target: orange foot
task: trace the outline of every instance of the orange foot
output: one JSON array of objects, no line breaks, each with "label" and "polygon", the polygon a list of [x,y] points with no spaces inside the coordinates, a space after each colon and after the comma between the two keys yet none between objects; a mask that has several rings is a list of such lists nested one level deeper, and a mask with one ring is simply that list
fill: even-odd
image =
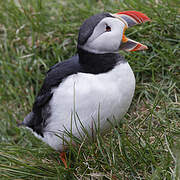
[{"label": "orange foot", "polygon": [[67,160],[66,155],[66,153],[65,152],[61,152],[60,154],[60,158],[62,161],[66,169],[68,168],[66,160]]}]

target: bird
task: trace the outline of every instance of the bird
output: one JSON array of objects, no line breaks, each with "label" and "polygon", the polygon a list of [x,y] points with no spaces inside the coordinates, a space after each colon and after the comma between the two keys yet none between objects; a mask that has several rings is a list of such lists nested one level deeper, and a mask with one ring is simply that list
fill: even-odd
[{"label": "bird", "polygon": [[135,76],[128,62],[119,52],[122,51],[130,52],[142,50],[146,50],[147,46],[131,39],[125,36],[125,32],[128,28],[151,20],[147,15],[137,11],[121,11],[123,12],[113,13],[103,12],[92,16],[84,21],[79,30],[77,45],[77,54],[70,58],[54,65],[48,71],[38,94],[35,99],[31,112],[26,116],[21,124],[32,131],[33,134],[54,149],[61,152],[61,158],[66,167],[65,155],[64,153],[68,147],[68,142],[70,141],[70,137],[68,137],[67,132],[71,132],[76,137],[80,138],[84,137],[84,128],[89,136],[95,135],[95,126],[99,126],[100,133],[104,134],[112,127],[111,123],[119,122],[127,112],[133,97],[135,89]]}]

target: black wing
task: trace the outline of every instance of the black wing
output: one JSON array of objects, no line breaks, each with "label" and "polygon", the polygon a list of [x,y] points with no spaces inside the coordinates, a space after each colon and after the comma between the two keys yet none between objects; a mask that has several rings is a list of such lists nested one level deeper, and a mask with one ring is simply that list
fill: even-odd
[{"label": "black wing", "polygon": [[50,111],[48,105],[49,100],[52,98],[53,94],[50,90],[54,87],[56,87],[68,76],[74,74],[80,71],[81,67],[79,63],[79,59],[78,55],[77,55],[65,61],[58,63],[50,68],[50,69],[47,73],[46,77],[42,86],[35,100],[33,107],[32,112],[27,115],[24,120],[22,124],[23,125],[30,127],[34,131],[39,134],[43,136],[43,131],[42,133],[43,128],[45,125],[45,120],[49,117],[50,113]]}]

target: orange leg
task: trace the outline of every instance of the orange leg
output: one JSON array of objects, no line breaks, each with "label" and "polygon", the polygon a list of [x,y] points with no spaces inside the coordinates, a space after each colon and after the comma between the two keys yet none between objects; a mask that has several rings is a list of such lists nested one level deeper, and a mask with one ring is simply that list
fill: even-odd
[{"label": "orange leg", "polygon": [[60,158],[62,161],[66,169],[68,168],[66,160],[67,160],[66,155],[66,153],[65,152],[61,152],[60,154]]}]

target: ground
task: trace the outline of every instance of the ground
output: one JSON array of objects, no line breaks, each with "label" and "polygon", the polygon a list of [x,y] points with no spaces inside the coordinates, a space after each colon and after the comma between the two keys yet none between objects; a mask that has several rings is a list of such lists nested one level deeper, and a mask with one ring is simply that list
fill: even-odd
[{"label": "ground", "polygon": [[[9,0],[6,2],[0,0],[0,122],[0,169],[1,179],[122,179],[176,179],[180,178],[180,146],[179,138],[180,134],[180,104],[179,100],[180,96],[179,90],[180,86],[180,10],[178,6],[178,0],[153,0],[149,1],[133,0],[122,1],[110,0],[83,0],[69,1],[48,0],[44,1],[40,0]],[[131,106],[128,112],[121,122],[117,127],[112,127],[112,131],[108,133],[105,137],[98,135],[93,144],[88,139],[80,142],[72,137],[79,145],[75,147],[70,147],[69,152],[67,157],[70,167],[67,171],[59,159],[59,154],[45,144],[35,138],[31,133],[24,129],[17,126],[17,123],[21,122],[27,113],[31,110],[34,99],[41,85],[46,72],[49,67],[60,61],[67,59],[76,53],[77,38],[78,30],[82,22],[91,15],[104,11],[113,13],[126,10],[135,10],[140,11],[148,15],[152,20],[152,22],[129,29],[126,34],[131,39],[141,42],[149,47],[148,51],[128,53],[121,52],[129,62],[136,76],[136,92]]]}]

